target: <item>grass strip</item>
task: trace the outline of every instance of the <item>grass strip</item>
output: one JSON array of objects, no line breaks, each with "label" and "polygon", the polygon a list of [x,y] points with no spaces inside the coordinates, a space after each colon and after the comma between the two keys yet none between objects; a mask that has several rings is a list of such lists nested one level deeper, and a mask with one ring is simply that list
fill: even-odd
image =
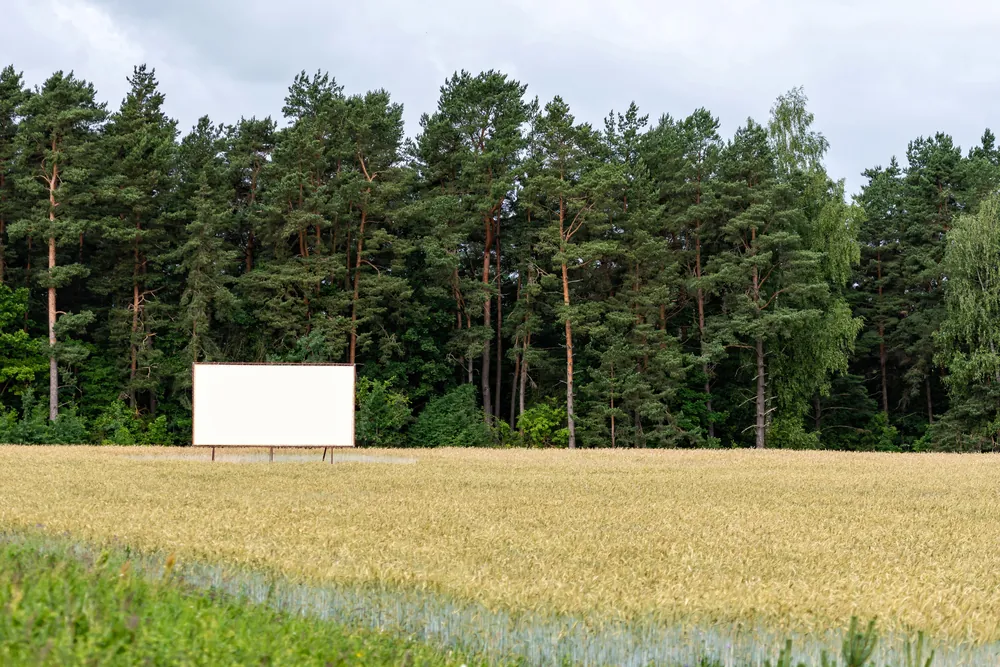
[{"label": "grass strip", "polygon": [[468,660],[451,651],[367,629],[355,629],[313,617],[279,612],[265,605],[253,604],[208,590],[198,591],[170,576],[155,581],[133,569],[131,561],[106,551],[95,558],[81,558],[30,540],[0,544],[0,665],[37,665],[449,665],[470,664]]}]

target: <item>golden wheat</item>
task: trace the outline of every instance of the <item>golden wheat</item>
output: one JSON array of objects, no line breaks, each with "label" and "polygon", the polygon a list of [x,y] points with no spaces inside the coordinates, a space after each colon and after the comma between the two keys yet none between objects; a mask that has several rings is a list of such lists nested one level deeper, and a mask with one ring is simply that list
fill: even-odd
[{"label": "golden wheat", "polygon": [[165,449],[0,447],[0,527],[65,532],[87,540],[121,539],[137,547],[274,569],[295,577],[344,582],[377,582],[437,589],[454,597],[512,609],[654,617],[687,623],[750,621],[806,632],[844,626],[852,614],[879,618],[883,629],[924,630],[949,640],[1000,641],[1000,458],[988,456],[851,454],[736,451],[510,451],[492,450],[364,451],[364,455],[414,458],[413,464],[362,462],[248,464],[208,462],[208,453]]}]

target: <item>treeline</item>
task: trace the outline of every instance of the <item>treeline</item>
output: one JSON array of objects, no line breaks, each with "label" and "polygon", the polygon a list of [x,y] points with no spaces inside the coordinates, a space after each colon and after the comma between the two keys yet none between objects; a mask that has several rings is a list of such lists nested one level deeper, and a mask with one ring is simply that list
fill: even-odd
[{"label": "treeline", "polygon": [[596,447],[755,446],[867,450],[994,449],[1000,429],[1000,265],[999,151],[990,132],[966,155],[943,133],[910,143],[904,168],[894,159],[865,173],[867,182],[852,202],[823,166],[827,140],[816,131],[801,88],[779,97],[764,124],[750,119],[729,138],[720,137],[718,119],[705,109],[652,123],[633,105],[596,127],[577,121],[561,97],[542,105],[521,84],[498,72],[458,73],[443,84],[436,110],[422,116],[417,137],[404,136],[402,109],[384,90],[349,95],[326,73],[296,76],[285,99],[282,121],[252,118],[224,126],[203,118],[183,136],[166,113],[153,70],[140,66],[130,76],[130,92],[114,112],[98,101],[92,84],[60,71],[32,90],[12,66],[0,79],[0,442],[188,442],[192,361],[352,362],[359,366],[359,438],[364,445],[513,444]]}]

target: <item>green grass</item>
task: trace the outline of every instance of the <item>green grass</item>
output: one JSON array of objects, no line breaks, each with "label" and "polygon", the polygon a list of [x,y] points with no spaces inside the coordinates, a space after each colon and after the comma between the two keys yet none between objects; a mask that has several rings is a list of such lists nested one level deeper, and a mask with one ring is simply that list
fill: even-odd
[{"label": "green grass", "polygon": [[456,654],[369,630],[357,630],[319,619],[280,613],[264,606],[191,589],[168,576],[154,582],[134,572],[126,558],[104,554],[96,559],[80,558],[30,542],[0,545],[0,665],[19,665],[430,665],[471,664]]},{"label": "green grass", "polygon": [[[395,665],[548,664],[683,665],[691,667],[807,667],[813,664],[825,667],[931,667],[935,655],[922,636],[891,656],[874,657],[879,641],[873,623],[864,631],[853,620],[838,650],[815,652],[772,638],[757,645],[730,645],[723,636],[652,633],[648,636],[606,634],[598,628],[561,627],[558,642],[569,642],[559,650],[548,626],[516,628],[510,621],[454,606],[440,609],[427,601],[394,607],[378,595],[361,595],[338,601],[349,605],[347,622],[326,617],[337,609],[339,602],[320,591],[249,572],[224,572],[212,564],[178,563],[173,558],[135,552],[126,546],[107,545],[105,550],[64,537],[25,532],[0,534],[0,665]],[[598,641],[591,646],[579,635],[580,631]],[[505,631],[516,640],[504,646]],[[988,664],[963,660],[956,664]],[[702,648],[692,652],[691,640]]]}]

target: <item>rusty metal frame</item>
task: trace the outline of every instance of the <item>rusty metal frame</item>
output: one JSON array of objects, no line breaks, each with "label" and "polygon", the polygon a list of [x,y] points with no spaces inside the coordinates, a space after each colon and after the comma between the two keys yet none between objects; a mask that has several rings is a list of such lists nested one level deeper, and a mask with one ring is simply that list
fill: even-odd
[{"label": "rusty metal frame", "polygon": [[[196,383],[195,366],[199,365],[240,366],[308,366],[339,367],[353,367],[355,370],[352,391],[356,392],[357,384],[357,364],[345,363],[279,362],[193,362],[191,370],[192,384],[191,388],[192,392],[191,408],[192,420],[192,444],[194,435],[195,415],[195,399]],[[197,445],[191,444],[190,448],[208,448],[212,449],[211,460],[215,462],[215,448],[224,449],[228,448],[235,449],[242,448],[251,449],[268,448],[270,452],[270,461],[273,462],[273,451],[276,446],[282,449],[323,449],[323,459],[324,463],[328,449],[348,449],[356,447],[356,444],[348,445],[296,445],[292,446],[270,445]],[[356,394],[355,392],[354,404],[355,408],[352,412],[351,436],[352,442],[356,443]],[[329,458],[332,465],[334,461],[332,451]]]}]

